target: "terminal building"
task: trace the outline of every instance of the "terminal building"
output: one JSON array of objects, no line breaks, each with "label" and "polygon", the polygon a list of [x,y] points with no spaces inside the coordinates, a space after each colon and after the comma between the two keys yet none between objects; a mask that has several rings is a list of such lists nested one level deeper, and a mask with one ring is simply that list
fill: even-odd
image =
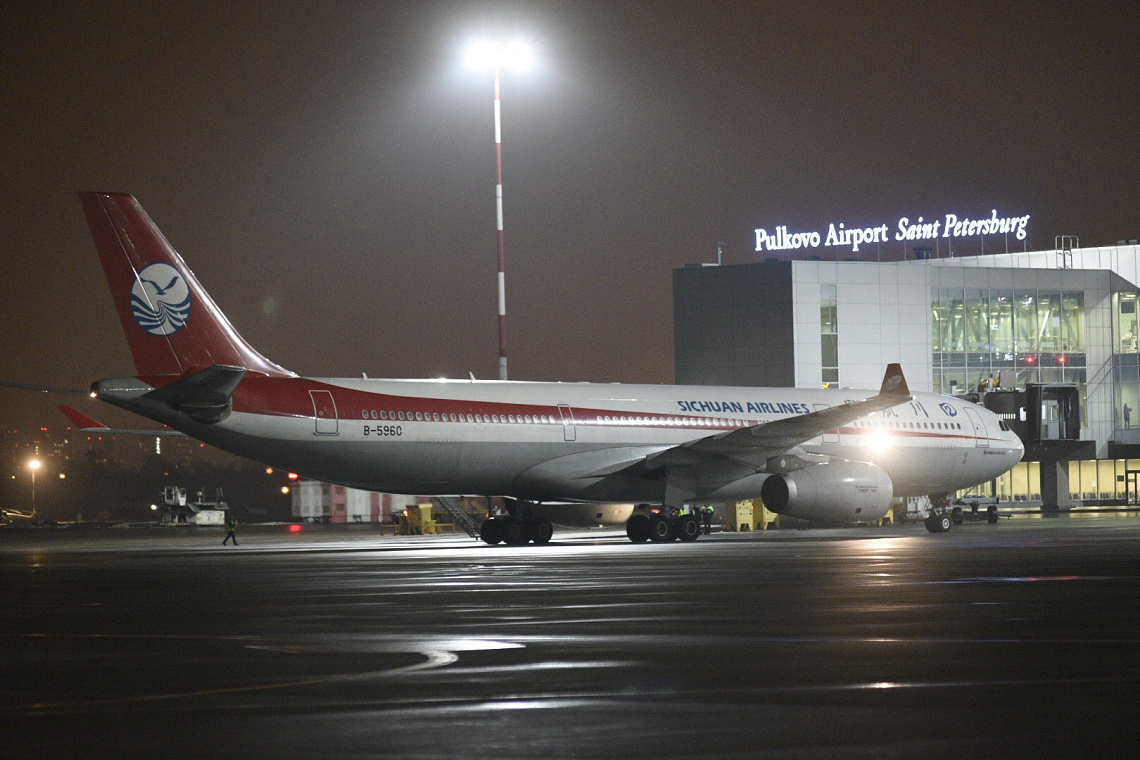
[{"label": "terminal building", "polygon": [[957,395],[978,394],[977,400],[1005,417],[1027,440],[1027,457],[1013,471],[962,496],[990,496],[1031,506],[1107,506],[1136,504],[1140,466],[1140,350],[1138,344],[1140,245],[1132,241],[1114,246],[884,262],[767,259],[764,263],[737,265],[692,265],[673,270],[676,383],[714,385],[878,388],[886,363],[901,362],[912,390]]}]

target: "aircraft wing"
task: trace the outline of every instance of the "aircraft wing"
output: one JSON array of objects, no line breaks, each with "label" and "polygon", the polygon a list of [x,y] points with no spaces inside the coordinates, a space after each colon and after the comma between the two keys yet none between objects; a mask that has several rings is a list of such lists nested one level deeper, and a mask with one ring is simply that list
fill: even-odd
[{"label": "aircraft wing", "polygon": [[64,395],[83,396],[89,396],[91,391],[84,389],[19,383],[8,381],[0,380],[0,387],[5,387]]},{"label": "aircraft wing", "polygon": [[710,456],[727,458],[749,466],[763,466],[771,458],[783,454],[805,442],[869,414],[910,401],[912,397],[899,364],[893,363],[888,365],[879,394],[869,398],[813,412],[714,435],[699,439],[649,455],[644,462],[648,469],[680,465],[695,465],[704,462]]}]

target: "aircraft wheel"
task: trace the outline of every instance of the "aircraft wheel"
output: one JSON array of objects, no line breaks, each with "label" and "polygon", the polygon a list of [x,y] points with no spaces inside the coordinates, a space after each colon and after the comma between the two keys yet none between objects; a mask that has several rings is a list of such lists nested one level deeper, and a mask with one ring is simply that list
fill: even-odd
[{"label": "aircraft wheel", "polygon": [[987,522],[990,524],[996,524],[998,521],[998,515],[996,505],[991,505],[987,511]]},{"label": "aircraft wheel", "polygon": [[961,507],[953,507],[951,514],[951,518],[954,525],[961,525],[964,519],[963,514]]},{"label": "aircraft wheel", "polygon": [[925,521],[925,525],[928,531],[932,533],[941,533],[949,531],[952,526],[952,521],[950,516],[944,513],[942,514],[932,513]]},{"label": "aircraft wheel", "polygon": [[501,528],[503,540],[509,545],[516,546],[526,544],[528,539],[524,524],[519,518],[513,517],[508,517],[503,519]]},{"label": "aircraft wheel", "polygon": [[633,514],[626,523],[627,535],[632,542],[637,543],[643,543],[650,539],[650,519],[643,514]]},{"label": "aircraft wheel", "polygon": [[696,517],[690,514],[679,518],[676,525],[677,534],[682,542],[691,542],[696,540],[700,534],[701,529]]},{"label": "aircraft wheel", "polygon": [[548,543],[551,539],[553,532],[553,527],[550,521],[545,518],[538,518],[529,523],[531,538],[536,545],[543,545]]},{"label": "aircraft wheel", "polygon": [[486,544],[495,545],[502,541],[502,536],[501,527],[498,520],[494,518],[489,518],[484,520],[480,527],[480,537]]},{"label": "aircraft wheel", "polygon": [[670,523],[669,519],[660,515],[656,515],[650,521],[650,539],[655,542],[660,542],[671,541],[675,537],[673,527]]}]

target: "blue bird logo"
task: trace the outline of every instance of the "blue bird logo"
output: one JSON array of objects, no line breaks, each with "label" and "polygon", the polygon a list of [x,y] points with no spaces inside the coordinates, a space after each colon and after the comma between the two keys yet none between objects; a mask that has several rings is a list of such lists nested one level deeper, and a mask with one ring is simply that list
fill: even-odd
[{"label": "blue bird logo", "polygon": [[184,328],[190,316],[192,300],[189,287],[181,273],[171,265],[164,263],[153,263],[139,272],[131,291],[130,304],[132,314],[137,324],[147,333],[157,336],[169,336]]}]

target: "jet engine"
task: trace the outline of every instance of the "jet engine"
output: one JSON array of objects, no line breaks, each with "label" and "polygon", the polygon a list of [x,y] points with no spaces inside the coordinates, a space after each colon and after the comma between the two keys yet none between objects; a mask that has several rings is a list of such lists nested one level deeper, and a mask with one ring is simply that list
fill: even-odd
[{"label": "jet engine", "polygon": [[814,465],[795,471],[770,475],[763,484],[761,494],[765,506],[772,512],[814,522],[829,523],[875,522],[882,518],[890,507],[893,496],[893,484],[885,471],[874,464],[854,462],[838,462]]}]

